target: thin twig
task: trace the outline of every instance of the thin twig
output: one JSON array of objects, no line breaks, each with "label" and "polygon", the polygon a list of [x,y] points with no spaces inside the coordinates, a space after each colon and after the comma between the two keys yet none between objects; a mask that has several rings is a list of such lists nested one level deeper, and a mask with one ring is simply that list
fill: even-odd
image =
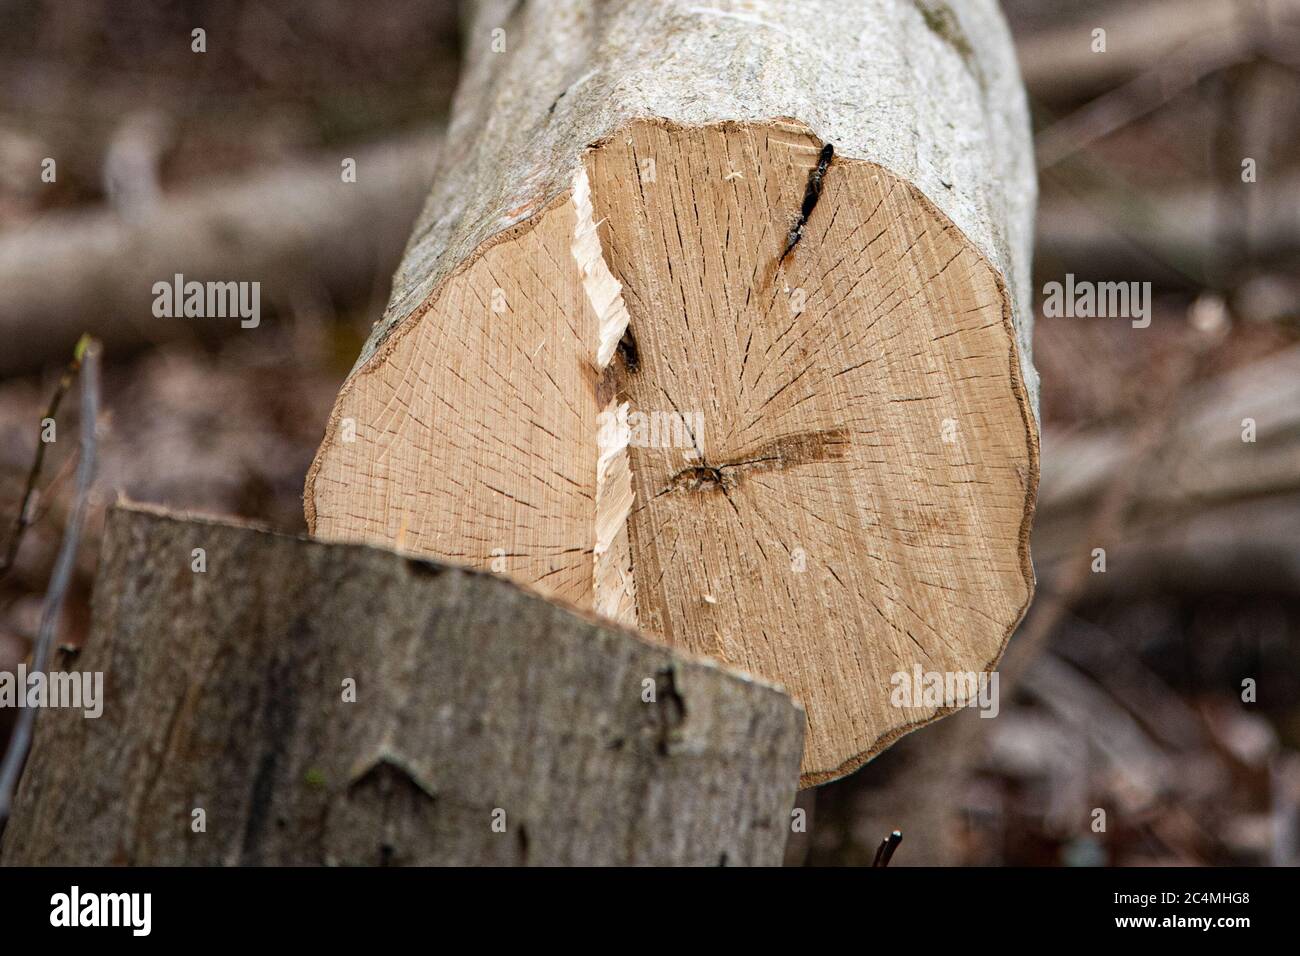
[{"label": "thin twig", "polygon": [[0,560],[0,578],[4,577],[14,565],[22,538],[27,527],[33,523],[31,515],[33,498],[42,468],[47,445],[42,436],[45,421],[55,418],[62,401],[81,365],[81,345],[78,353],[64,370],[44,415],[38,423],[37,447],[33,462],[29,471],[18,511],[15,516],[4,556]]},{"label": "thin twig", "polygon": [[[83,340],[78,347],[81,382],[81,444],[75,497],[46,594],[33,655],[32,674],[46,671],[65,596],[73,574],[81,531],[83,526],[96,463],[96,430],[99,400],[99,344],[93,340]],[[0,826],[7,820],[17,782],[23,768],[32,739],[36,709],[29,706],[21,710],[0,768]]]},{"label": "thin twig", "polygon": [[902,832],[896,829],[883,839],[877,851],[872,864],[872,868],[882,868],[888,866],[895,852],[902,841]]}]

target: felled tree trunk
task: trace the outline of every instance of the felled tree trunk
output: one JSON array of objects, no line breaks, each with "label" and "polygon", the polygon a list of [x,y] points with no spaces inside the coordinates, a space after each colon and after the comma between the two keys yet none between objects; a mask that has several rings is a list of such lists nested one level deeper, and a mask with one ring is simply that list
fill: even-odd
[{"label": "felled tree trunk", "polygon": [[85,654],[68,669],[104,672],[103,714],[96,720],[70,709],[44,712],[4,841],[4,864],[779,864],[791,821],[804,718],[787,697],[773,688],[644,642],[624,629],[564,610],[499,578],[357,546],[319,543],[230,525],[118,508],[110,514],[96,591],[94,625]]},{"label": "felled tree trunk", "polygon": [[786,685],[808,710],[805,785],[849,772],[903,733],[948,711],[944,705],[890,705],[890,675],[900,671],[979,671],[993,667],[1033,591],[1027,541],[1038,470],[1028,279],[1035,185],[1023,92],[1005,26],[992,0],[948,4],[931,0],[692,2],[506,2],[480,3],[467,32],[467,61],[435,187],[408,248],[387,310],[342,389],[304,491],[308,525],[323,537],[395,544],[420,554],[503,570],[520,582]]}]

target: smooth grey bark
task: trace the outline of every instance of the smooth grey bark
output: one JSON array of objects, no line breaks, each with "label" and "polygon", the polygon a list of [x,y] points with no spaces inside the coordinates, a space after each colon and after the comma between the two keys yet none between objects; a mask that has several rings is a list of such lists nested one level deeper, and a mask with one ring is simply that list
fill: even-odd
[{"label": "smooth grey bark", "polygon": [[[803,714],[781,691],[643,641],[633,633],[550,603],[490,574],[449,567],[363,546],[325,543],[226,524],[120,507],[109,515],[95,596],[94,626],[84,655],[66,669],[105,672],[105,702],[99,720],[66,709],[43,712],[0,858],[9,864],[780,864],[789,828],[802,746]],[[205,551],[206,572],[192,571],[195,548]],[[346,679],[355,680],[356,702],[343,700]],[[194,832],[195,809],[204,810],[206,832]]]},{"label": "smooth grey bark", "polygon": [[714,0],[482,0],[472,5],[465,33],[465,60],[446,140],[457,145],[440,156],[433,188],[397,271],[389,307],[360,354],[353,374],[378,354],[384,342],[436,289],[486,242],[535,214],[571,187],[585,150],[638,118],[659,117],[684,126],[790,118],[807,125],[841,157],[873,161],[918,187],[1000,272],[1010,292],[1021,370],[1036,413],[1039,382],[1032,363],[1031,257],[1037,188],[1027,103],[1010,34],[995,0]]}]

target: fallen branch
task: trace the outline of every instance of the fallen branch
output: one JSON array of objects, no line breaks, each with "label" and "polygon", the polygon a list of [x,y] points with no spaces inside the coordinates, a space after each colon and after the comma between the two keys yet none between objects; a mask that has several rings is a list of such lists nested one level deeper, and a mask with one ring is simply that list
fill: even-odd
[{"label": "fallen branch", "polygon": [[1102,138],[1148,114],[1214,73],[1254,58],[1254,45],[1244,40],[1229,46],[1216,42],[1204,48],[1193,48],[1178,52],[1122,86],[1106,93],[1037,134],[1035,139],[1036,159],[1040,169],[1048,169],[1079,150],[1086,149]]},{"label": "fallen branch", "polygon": [[[1300,3],[1295,0],[1265,0],[1247,5],[1233,0],[1164,0],[1134,4],[1021,38],[1016,48],[1026,84],[1034,98],[1050,101],[1081,100],[1120,85],[1165,58],[1194,47],[1211,58],[1250,42],[1277,40],[1300,27]],[[1092,31],[1098,27],[1106,30],[1106,52],[1093,52]]]},{"label": "fallen branch", "polygon": [[1248,215],[1225,220],[1220,209],[1221,195],[1203,185],[1162,191],[1121,191],[1112,187],[1046,201],[1040,211],[1037,236],[1039,268],[1054,276],[1066,271],[1082,276],[1113,278],[1158,278],[1165,283],[1197,289],[1209,284],[1210,265],[1222,257],[1223,244],[1250,250],[1256,261],[1289,263],[1300,248],[1300,210],[1291,198],[1300,193],[1300,176],[1277,176],[1252,184],[1235,183],[1236,188],[1253,191]]},{"label": "fallen branch", "polygon": [[[196,281],[259,281],[263,309],[282,312],[301,296],[325,297],[339,304],[380,298],[429,185],[440,135],[425,132],[374,146],[340,149],[328,158],[286,166],[243,181],[228,182],[168,196],[136,219],[110,211],[68,213],[49,217],[24,228],[0,233],[0,342],[0,376],[26,371],[63,356],[86,329],[116,352],[172,338],[227,335],[241,328],[239,319],[156,318],[153,313],[153,283],[171,282],[177,273]],[[356,182],[343,182],[341,162],[345,156],[356,159]]]}]

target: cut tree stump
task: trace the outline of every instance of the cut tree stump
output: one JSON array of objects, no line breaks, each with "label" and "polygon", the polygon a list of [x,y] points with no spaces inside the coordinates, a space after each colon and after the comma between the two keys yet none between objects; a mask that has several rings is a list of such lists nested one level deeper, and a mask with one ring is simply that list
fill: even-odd
[{"label": "cut tree stump", "polygon": [[1032,596],[1028,535],[1038,473],[1035,376],[1030,360],[1030,250],[1035,184],[1025,101],[1010,40],[994,2],[889,1],[719,4],[513,0],[480,4],[467,32],[467,61],[433,192],[407,249],[388,308],[341,391],[304,491],[309,528],[324,538],[373,542],[506,573],[541,592],[634,625],[668,645],[706,654],[787,686],[808,711],[805,786],[848,773],[902,734],[951,710],[943,706],[891,707],[889,678],[898,671],[979,672],[993,667]]},{"label": "cut tree stump", "polygon": [[[804,717],[779,690],[643,641],[623,628],[560,608],[496,576],[355,545],[328,544],[209,521],[117,507],[109,515],[87,651],[68,668],[105,672],[103,715],[94,720],[66,708],[44,712],[3,844],[5,865],[187,864],[778,864],[790,829]],[[204,549],[205,572],[194,572],[195,548]]]}]

